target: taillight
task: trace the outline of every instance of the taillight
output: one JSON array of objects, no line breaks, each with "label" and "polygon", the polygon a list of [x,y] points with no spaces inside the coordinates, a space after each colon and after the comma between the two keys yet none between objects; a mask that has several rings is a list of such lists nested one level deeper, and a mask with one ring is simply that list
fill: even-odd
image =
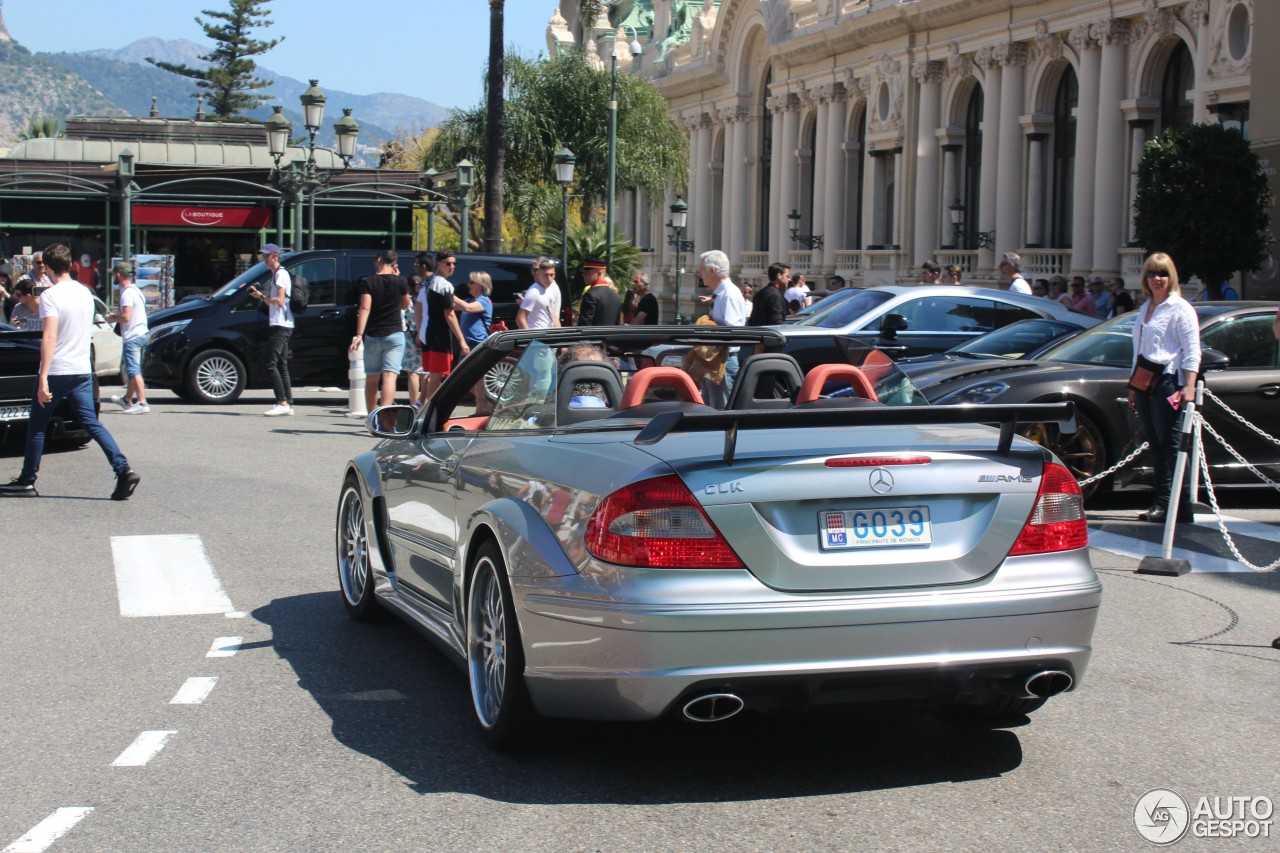
[{"label": "taillight", "polygon": [[597,559],[619,565],[650,568],[744,568],[743,564],[709,519],[685,484],[674,474],[634,483],[606,497],[589,518],[586,531],[586,548]]},{"label": "taillight", "polygon": [[1081,490],[1069,470],[1057,463],[1050,463],[1045,466],[1034,509],[1010,552],[1011,556],[1062,551],[1086,547],[1088,542],[1087,523]]}]

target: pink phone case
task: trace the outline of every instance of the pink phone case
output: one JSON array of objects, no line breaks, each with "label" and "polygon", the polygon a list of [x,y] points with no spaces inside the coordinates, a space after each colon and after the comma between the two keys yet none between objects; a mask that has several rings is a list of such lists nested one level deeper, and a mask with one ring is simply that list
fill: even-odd
[{"label": "pink phone case", "polygon": [[1180,409],[1182,401],[1182,392],[1179,390],[1170,395],[1167,399],[1172,408],[1176,410]]}]

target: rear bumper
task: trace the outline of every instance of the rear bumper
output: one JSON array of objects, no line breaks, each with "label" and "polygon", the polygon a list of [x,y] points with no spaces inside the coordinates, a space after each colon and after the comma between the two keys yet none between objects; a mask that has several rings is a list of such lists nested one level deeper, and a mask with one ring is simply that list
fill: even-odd
[{"label": "rear bumper", "polygon": [[988,580],[975,586],[910,593],[871,593],[853,596],[777,596],[771,603],[702,605],[590,601],[547,589],[546,580],[526,586],[513,579],[526,659],[526,682],[537,710],[555,717],[620,720],[654,719],[704,692],[731,692],[744,697],[749,707],[791,706],[897,698],[920,698],[960,702],[985,698],[998,682],[1025,676],[1042,669],[1065,669],[1078,685],[1087,668],[1102,588],[1082,551],[1055,556],[1076,566],[1076,581],[1037,586]]}]

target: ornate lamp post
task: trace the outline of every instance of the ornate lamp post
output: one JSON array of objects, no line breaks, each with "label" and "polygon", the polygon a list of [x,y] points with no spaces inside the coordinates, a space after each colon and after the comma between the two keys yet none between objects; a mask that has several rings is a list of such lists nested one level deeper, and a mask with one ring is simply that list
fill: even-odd
[{"label": "ornate lamp post", "polygon": [[133,181],[136,174],[133,152],[128,149],[122,149],[118,156],[118,167],[117,178],[119,182],[121,197],[121,259],[132,263],[131,227]]},{"label": "ornate lamp post", "polygon": [[799,222],[802,217],[797,209],[792,209],[787,217],[791,224],[790,228],[791,238],[798,246],[802,245],[811,250],[817,249],[821,249],[823,245],[823,235],[802,235],[798,233]]},{"label": "ornate lamp post", "polygon": [[966,207],[960,200],[956,199],[948,208],[953,228],[954,238],[959,249],[965,250],[970,248],[970,244],[979,249],[995,249],[995,231],[984,232],[978,231],[968,231],[964,229]]},{"label": "ornate lamp post", "polygon": [[434,251],[434,220],[436,203],[435,179],[438,173],[434,168],[428,168],[419,180],[428,199],[427,212],[427,251]]},{"label": "ornate lamp post", "polygon": [[[287,150],[292,127],[279,106],[265,124],[269,149],[275,163],[272,180],[282,192],[293,196],[296,211],[306,196],[308,202],[308,223],[307,248],[315,249],[315,195],[320,188],[329,185],[333,171],[319,169],[315,159],[316,137],[322,123],[324,108],[327,98],[318,87],[318,80],[311,79],[309,88],[299,96],[309,137],[306,161],[291,161],[287,169],[281,168],[281,161]],[[350,109],[344,109],[344,116],[334,126],[338,147],[337,155],[342,159],[344,171],[354,155],[359,128],[358,122],[352,117]],[[301,224],[295,213],[294,246],[302,243]]]},{"label": "ornate lamp post", "polygon": [[609,107],[608,148],[608,185],[606,209],[606,263],[612,271],[613,213],[615,198],[616,168],[617,118],[617,44],[618,32],[627,29],[631,30],[632,40],[629,44],[629,52],[633,58],[641,55],[642,49],[637,37],[635,29],[628,25],[624,25],[614,32],[610,54],[611,60],[611,83]]},{"label": "ornate lamp post", "polygon": [[563,146],[554,156],[554,161],[556,176],[555,180],[562,187],[562,232],[561,273],[568,287],[567,253],[568,235],[568,190],[573,181],[576,159],[571,151]]},{"label": "ornate lamp post", "polygon": [[682,239],[687,223],[688,205],[681,197],[677,197],[670,207],[671,218],[667,225],[673,232],[668,237],[668,244],[674,247],[676,255],[675,260],[676,273],[675,280],[675,309],[674,320],[675,324],[683,324],[685,321],[681,313],[680,304],[681,254],[685,251],[692,251],[695,241]]}]

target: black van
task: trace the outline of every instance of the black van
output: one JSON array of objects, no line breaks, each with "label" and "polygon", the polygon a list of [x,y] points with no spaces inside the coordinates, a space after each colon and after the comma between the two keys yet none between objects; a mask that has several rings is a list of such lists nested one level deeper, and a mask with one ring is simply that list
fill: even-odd
[{"label": "black van", "polygon": [[[265,292],[270,276],[265,264],[259,262],[214,293],[153,314],[149,318],[150,334],[143,354],[143,376],[148,386],[170,389],[185,399],[210,403],[231,403],[248,387],[270,388],[262,354],[269,330],[267,318],[246,289],[252,284]],[[281,264],[295,280],[300,277],[309,283],[309,306],[296,319],[291,344],[290,376],[293,385],[347,386],[349,363],[348,346],[354,334],[356,311],[356,282],[373,271],[378,249],[352,250],[303,250],[281,255]],[[494,316],[514,328],[519,296],[532,283],[531,256],[462,253],[451,279],[464,299],[470,296],[465,286],[472,271],[486,271],[493,279]],[[412,271],[414,252],[403,252],[400,267],[406,278]]]}]

